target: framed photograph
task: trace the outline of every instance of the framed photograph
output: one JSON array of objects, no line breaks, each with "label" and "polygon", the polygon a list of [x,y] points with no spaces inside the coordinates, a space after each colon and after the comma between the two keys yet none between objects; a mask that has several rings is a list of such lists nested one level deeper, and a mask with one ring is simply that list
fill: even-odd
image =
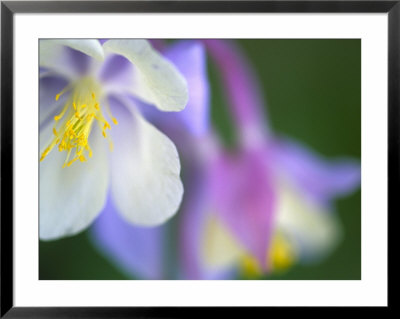
[{"label": "framed photograph", "polygon": [[271,311],[266,307],[372,307],[389,307],[388,212],[396,210],[399,178],[399,77],[400,5],[398,1],[39,1],[1,1],[1,317],[83,318],[188,316],[195,311],[226,311],[226,307],[241,307],[234,311]]}]

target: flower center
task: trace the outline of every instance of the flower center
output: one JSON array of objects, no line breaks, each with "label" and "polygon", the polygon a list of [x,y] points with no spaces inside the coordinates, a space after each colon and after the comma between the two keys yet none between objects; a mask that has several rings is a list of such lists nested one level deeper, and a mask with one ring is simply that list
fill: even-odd
[{"label": "flower center", "polygon": [[[44,159],[57,144],[58,150],[67,152],[66,158],[63,167],[69,166],[77,160],[83,162],[87,161],[87,156],[92,158],[92,151],[88,140],[94,123],[98,124],[104,138],[109,138],[110,148],[112,151],[113,145],[110,139],[106,133],[106,129],[112,129],[102,112],[102,107],[100,106],[99,99],[102,95],[100,85],[91,78],[84,78],[74,84],[66,87],[59,93],[55,97],[56,102],[65,92],[72,91],[68,99],[61,112],[54,117],[55,123],[53,129],[54,136],[51,142],[41,155],[40,162]],[[110,118],[115,125],[118,124],[117,120],[113,117],[107,103],[103,102]]]}]

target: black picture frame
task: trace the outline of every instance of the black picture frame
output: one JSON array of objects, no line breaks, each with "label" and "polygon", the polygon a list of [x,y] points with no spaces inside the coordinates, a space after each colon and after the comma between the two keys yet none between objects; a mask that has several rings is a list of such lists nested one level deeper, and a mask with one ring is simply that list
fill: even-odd
[{"label": "black picture frame", "polygon": [[[392,220],[391,215],[398,213],[399,165],[399,150],[400,138],[399,133],[400,103],[400,1],[278,1],[78,1],[1,1],[1,283],[1,318],[121,318],[144,317],[191,317],[209,310],[214,315],[226,315],[228,308],[198,308],[160,307],[156,308],[134,307],[113,308],[109,307],[56,307],[52,308],[34,307],[29,308],[15,307],[13,299],[13,53],[13,19],[15,13],[124,13],[128,12],[192,13],[207,13],[238,12],[254,13],[258,12],[285,13],[388,13],[388,173],[388,218]],[[234,310],[237,315],[249,316],[249,308],[239,308]],[[257,307],[250,309],[269,314],[272,309]],[[307,308],[293,307],[287,310],[299,313],[304,312]],[[388,234],[394,234],[390,229],[395,224],[388,222]],[[387,310],[391,305],[391,295],[389,295]]]}]

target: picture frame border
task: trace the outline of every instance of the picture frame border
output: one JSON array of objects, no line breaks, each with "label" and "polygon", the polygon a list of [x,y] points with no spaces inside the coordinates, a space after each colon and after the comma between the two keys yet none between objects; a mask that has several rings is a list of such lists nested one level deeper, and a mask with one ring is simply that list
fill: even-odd
[{"label": "picture frame border", "polygon": [[[399,150],[400,138],[399,134],[400,106],[400,1],[281,1],[274,1],[1,1],[1,210],[0,221],[1,225],[0,248],[1,253],[0,266],[1,275],[0,284],[0,318],[11,318],[111,318],[154,317],[185,317],[202,314],[206,311],[218,316],[227,314],[227,309],[223,307],[218,308],[148,307],[15,307],[13,301],[13,159],[13,47],[14,14],[19,13],[168,13],[255,13],[259,12],[268,13],[388,13],[388,209],[388,247],[390,251],[390,227],[395,227],[390,222],[391,215],[399,212],[398,198],[399,182]],[[266,307],[241,307],[233,310],[238,315],[248,315],[252,309],[266,313]],[[296,315],[308,309],[308,307],[290,307],[288,311],[296,311]],[[388,309],[392,303],[388,293]],[[388,268],[390,263],[390,255],[388,254]],[[388,285],[390,293],[390,282],[388,277]]]}]

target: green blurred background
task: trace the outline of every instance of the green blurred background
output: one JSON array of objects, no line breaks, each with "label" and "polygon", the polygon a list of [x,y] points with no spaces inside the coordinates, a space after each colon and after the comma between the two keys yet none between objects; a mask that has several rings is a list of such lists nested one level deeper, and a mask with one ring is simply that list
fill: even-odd
[{"label": "green blurred background", "polygon": [[[237,41],[253,65],[265,95],[267,111],[272,129],[277,135],[288,136],[305,144],[326,157],[345,156],[361,159],[361,39],[299,40],[273,40],[241,40]],[[359,189],[355,194],[335,201],[335,207],[343,224],[344,236],[336,250],[319,264],[303,266],[297,265],[284,272],[266,276],[265,279],[339,279],[354,280],[361,279],[361,192]],[[39,279],[131,279],[123,273],[95,250],[89,240],[88,230],[74,237],[39,243]],[[235,137],[235,130],[231,122],[218,74],[213,67],[209,64],[213,124],[227,145],[232,147]]]}]

